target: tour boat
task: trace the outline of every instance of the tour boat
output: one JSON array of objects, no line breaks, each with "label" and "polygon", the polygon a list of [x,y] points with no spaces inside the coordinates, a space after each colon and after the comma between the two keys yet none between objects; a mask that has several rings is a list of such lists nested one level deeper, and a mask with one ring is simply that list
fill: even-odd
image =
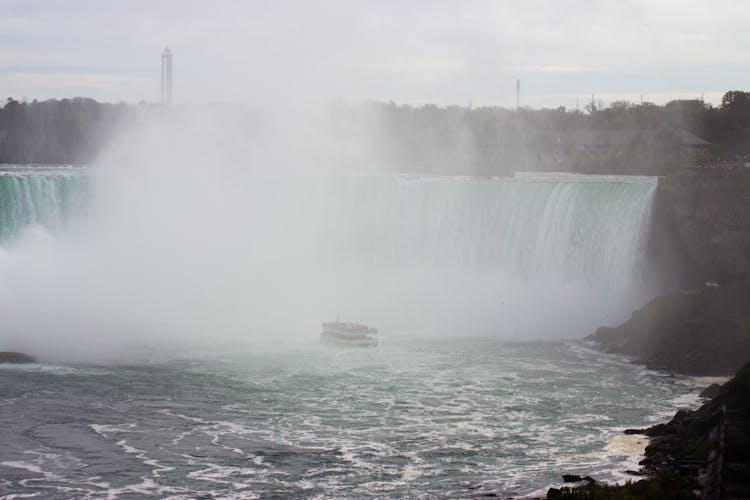
[{"label": "tour boat", "polygon": [[337,318],[337,322],[322,322],[321,340],[334,344],[357,347],[374,347],[378,345],[377,329],[356,323],[339,322]]}]

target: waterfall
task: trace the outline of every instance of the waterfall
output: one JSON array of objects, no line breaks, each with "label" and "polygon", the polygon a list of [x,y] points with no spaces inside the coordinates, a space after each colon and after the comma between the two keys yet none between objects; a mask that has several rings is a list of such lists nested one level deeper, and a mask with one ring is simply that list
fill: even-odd
[{"label": "waterfall", "polygon": [[370,177],[340,177],[328,179],[326,187],[314,193],[323,200],[305,200],[308,207],[321,205],[320,249],[323,255],[338,262],[355,260],[378,266],[389,267],[402,263],[423,265],[429,268],[454,268],[494,270],[532,281],[542,276],[556,276],[564,280],[576,280],[600,284],[607,289],[630,283],[636,266],[642,259],[645,229],[656,182],[654,177],[536,176],[507,179]]},{"label": "waterfall", "polygon": [[264,250],[253,256],[266,263],[259,280],[278,284],[278,301],[311,306],[308,312],[371,319],[395,328],[463,333],[497,334],[515,337],[581,336],[599,326],[621,321],[651,296],[643,279],[644,248],[656,178],[566,175],[558,174],[493,178],[417,177],[387,175],[334,175],[297,179],[265,179],[252,189],[259,213],[267,214],[272,225],[252,224]]},{"label": "waterfall", "polygon": [[53,234],[61,234],[70,230],[77,225],[88,204],[88,180],[77,172],[51,170],[39,167],[27,168],[6,169],[0,173],[0,243],[6,243],[13,240],[24,227],[31,226],[39,226]]},{"label": "waterfall", "polygon": [[[50,234],[76,237],[31,242],[0,260],[0,302],[5,299],[5,314],[20,339],[53,323],[55,335],[75,335],[141,331],[145,337],[230,332],[243,337],[295,332],[307,335],[322,320],[336,318],[370,323],[384,332],[457,335],[493,335],[519,339],[584,336],[599,325],[619,322],[650,298],[648,287],[641,281],[644,247],[656,178],[560,175],[522,175],[508,179],[403,176],[382,174],[218,175],[208,168],[177,173],[126,170],[91,174],[32,170],[0,174],[0,236],[5,247],[26,224],[41,226]],[[54,309],[38,319],[21,313],[40,304]],[[86,219],[86,231],[77,231]]]}]

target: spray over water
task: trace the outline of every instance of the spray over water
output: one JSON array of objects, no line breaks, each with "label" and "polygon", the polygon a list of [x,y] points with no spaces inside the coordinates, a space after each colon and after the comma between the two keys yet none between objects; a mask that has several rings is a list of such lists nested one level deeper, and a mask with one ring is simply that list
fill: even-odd
[{"label": "spray over water", "polygon": [[[327,131],[277,120],[272,130],[250,132],[243,121],[188,111],[146,119],[101,157],[89,174],[75,176],[15,174],[4,178],[3,195],[35,217],[5,214],[1,230],[8,241],[0,263],[2,312],[11,346],[51,356],[109,352],[141,344],[220,338],[252,342],[257,338],[314,337],[320,320],[338,317],[374,324],[387,334],[491,335],[511,339],[579,337],[602,323],[621,319],[643,300],[644,286],[637,277],[655,181],[650,178],[555,176],[517,176],[513,178],[415,177],[357,168],[367,155],[366,141],[343,137],[341,148],[333,147]],[[22,224],[37,223],[37,229],[11,238]],[[321,165],[347,165],[347,169],[321,169]],[[74,231],[67,228],[69,220],[79,220]]]}]

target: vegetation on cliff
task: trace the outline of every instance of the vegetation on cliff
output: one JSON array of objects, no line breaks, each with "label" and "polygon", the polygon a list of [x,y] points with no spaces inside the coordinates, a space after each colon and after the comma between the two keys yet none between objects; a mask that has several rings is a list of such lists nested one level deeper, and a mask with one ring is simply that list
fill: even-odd
[{"label": "vegetation on cliff", "polygon": [[629,482],[623,485],[614,485],[598,482],[589,482],[580,486],[568,486],[561,488],[549,488],[546,498],[550,500],[684,500],[696,497],[695,492],[696,482],[680,475],[664,471],[653,476],[636,482]]}]

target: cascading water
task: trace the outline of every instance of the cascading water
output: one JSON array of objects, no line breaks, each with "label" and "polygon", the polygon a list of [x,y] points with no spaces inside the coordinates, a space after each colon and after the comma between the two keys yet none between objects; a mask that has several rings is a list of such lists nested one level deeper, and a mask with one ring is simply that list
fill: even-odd
[{"label": "cascading water", "polygon": [[634,268],[642,255],[643,231],[648,219],[655,178],[564,176],[537,176],[511,179],[369,177],[338,177],[326,180],[321,218],[320,247],[324,254],[339,262],[354,259],[385,267],[415,263],[434,268],[460,268],[502,271],[531,281],[546,274],[598,284],[610,289],[630,284]]},{"label": "cascading water", "polygon": [[[67,234],[75,215],[89,214],[94,224],[64,249],[49,248],[35,260],[65,261],[48,267],[69,269],[64,284],[55,270],[51,277],[38,275],[45,265],[26,260],[40,290],[28,292],[34,303],[55,291],[70,297],[67,283],[76,283],[97,315],[80,310],[88,303],[76,300],[76,321],[101,314],[118,320],[117,330],[146,330],[154,324],[175,332],[178,337],[210,331],[246,331],[307,334],[322,319],[341,316],[374,324],[384,331],[452,335],[491,335],[514,339],[580,337],[602,324],[620,321],[648,298],[639,273],[655,178],[520,175],[511,179],[498,179],[325,174],[292,176],[193,177],[189,171],[181,176],[97,175],[97,183],[67,172],[29,172],[3,176],[1,233],[7,239],[26,223],[40,225],[53,234]],[[23,268],[16,263],[11,272],[22,282]],[[110,326],[96,324],[90,330],[107,331]],[[61,304],[58,297],[48,296],[47,302]]]},{"label": "cascading water", "polygon": [[0,242],[7,243],[13,240],[24,227],[31,226],[39,226],[54,234],[61,234],[70,230],[85,212],[88,202],[88,180],[76,170],[63,168],[53,169],[40,167],[6,166],[0,173]]},{"label": "cascading water", "polygon": [[[363,294],[367,299],[352,306],[360,316],[373,316],[394,328],[437,331],[449,334],[489,334],[526,338],[584,335],[601,324],[623,319],[649,294],[641,280],[645,239],[656,178],[600,177],[560,175],[520,175],[512,179],[446,178],[416,178],[393,176],[334,176],[320,180],[316,190],[306,184],[307,195],[299,195],[308,209],[306,227],[314,229],[312,249],[315,264],[324,267],[348,292],[334,295],[336,304],[357,303],[349,295]],[[363,288],[377,291],[372,295]]]}]

